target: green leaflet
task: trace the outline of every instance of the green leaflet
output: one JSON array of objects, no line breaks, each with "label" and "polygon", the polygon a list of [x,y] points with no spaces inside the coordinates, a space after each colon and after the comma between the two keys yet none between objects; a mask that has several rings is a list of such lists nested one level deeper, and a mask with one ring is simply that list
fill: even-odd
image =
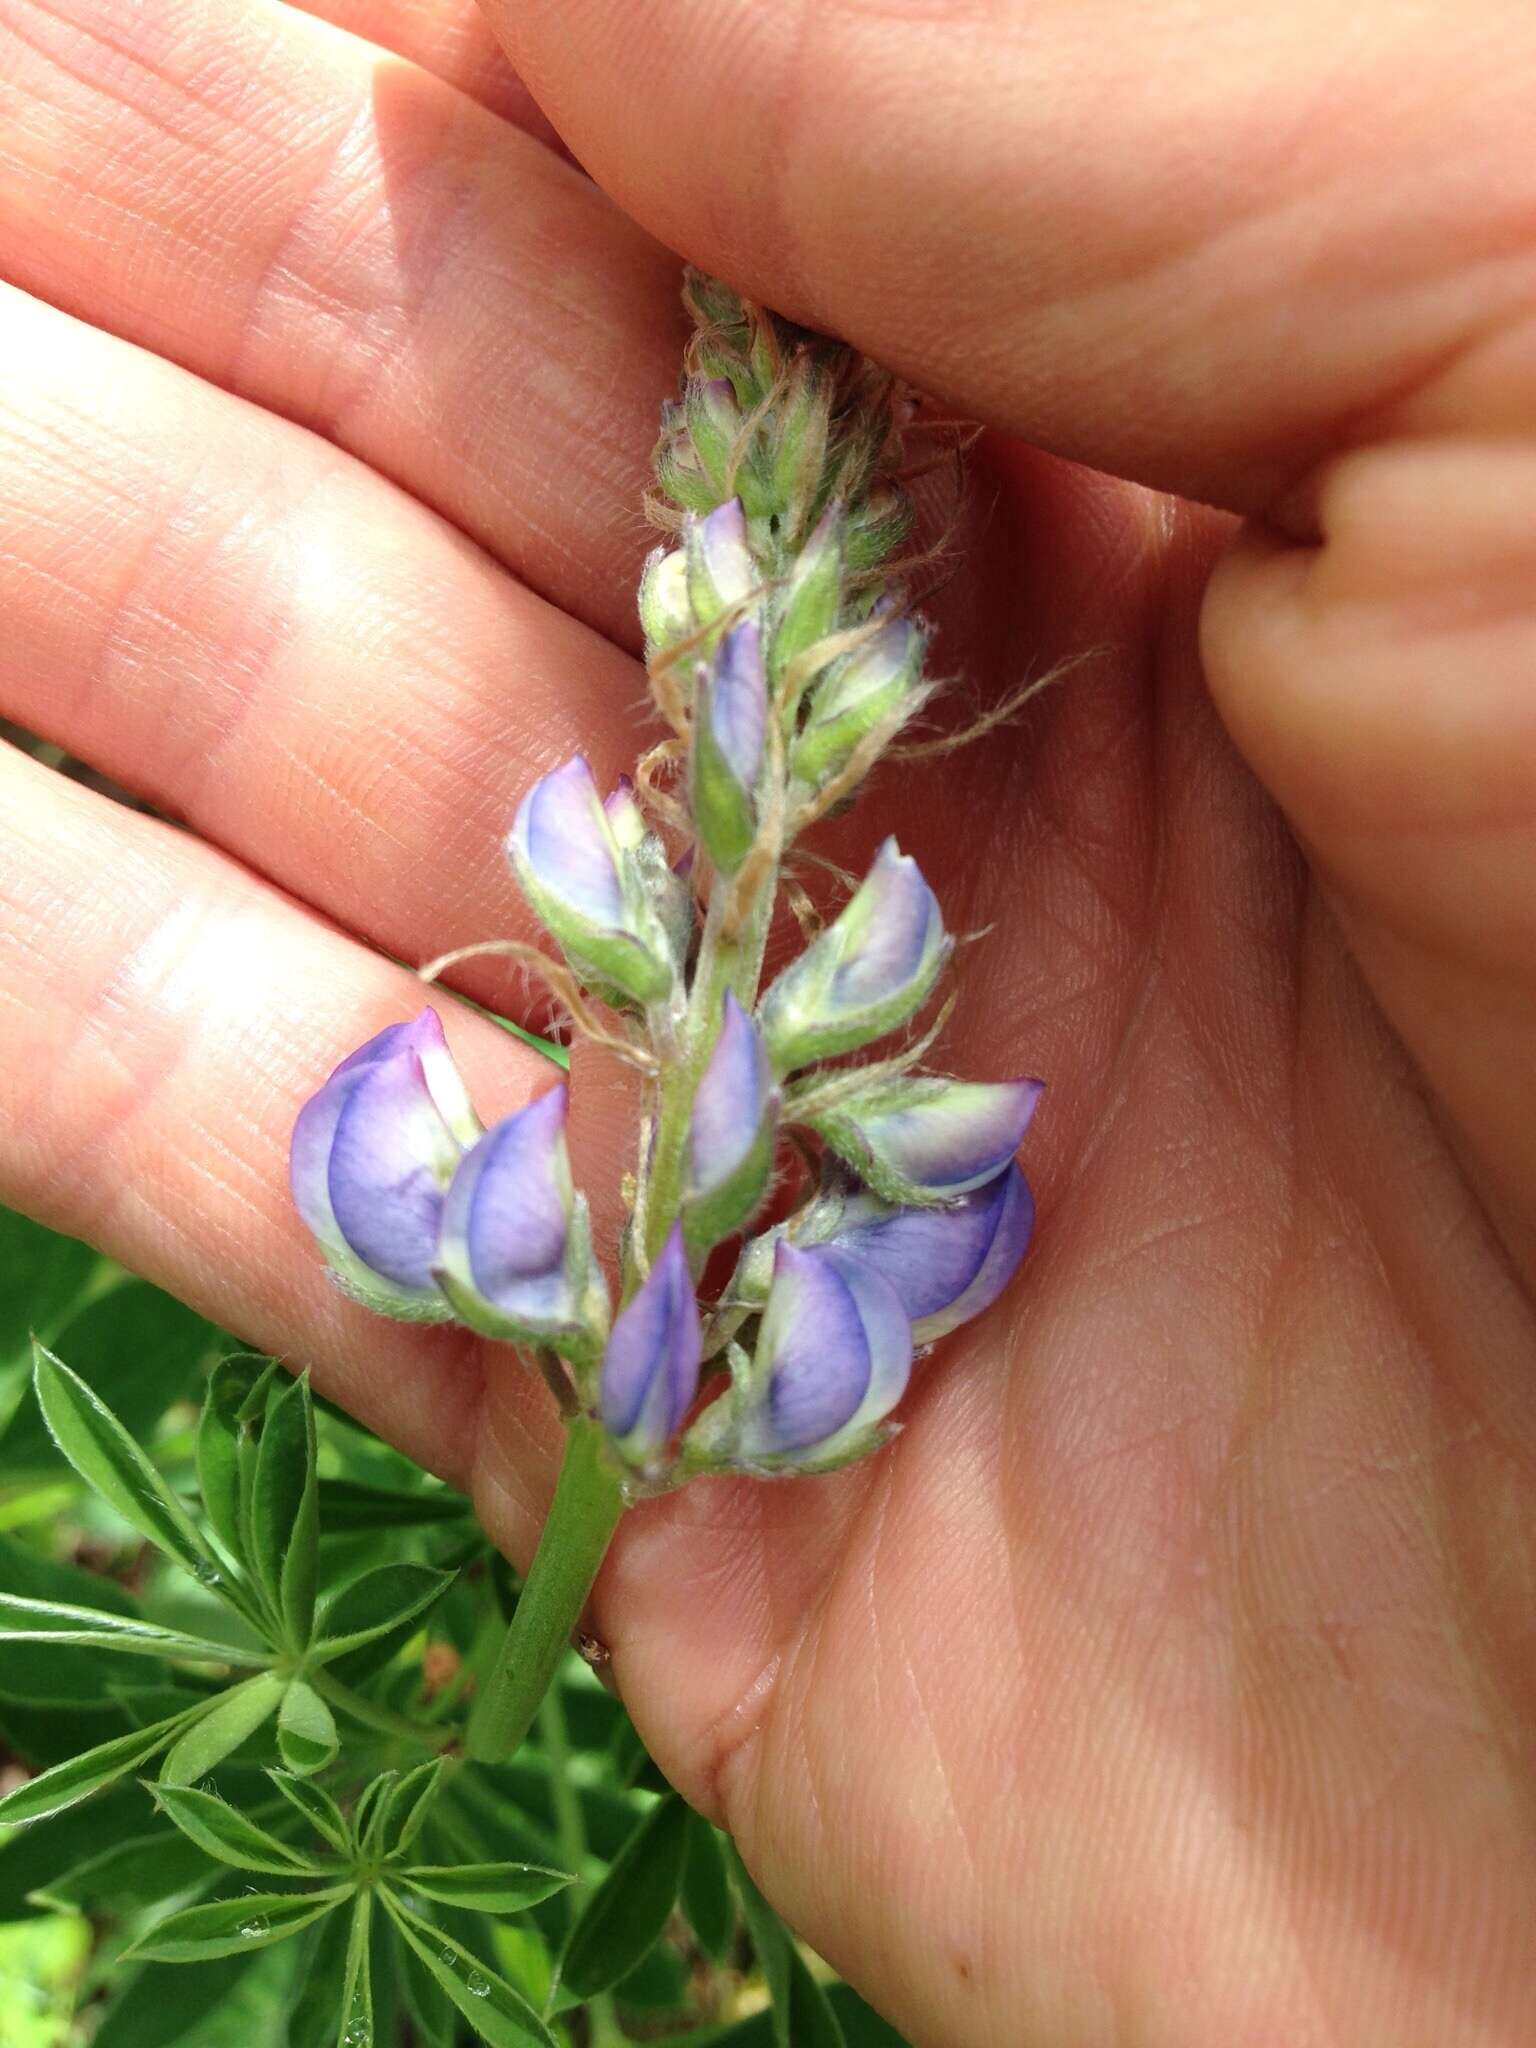
[{"label": "green leaflet", "polygon": [[329,1912],[353,1893],[351,1884],[336,1884],[321,1890],[301,1893],[253,1893],[190,1907],[157,1923],[124,1953],[151,1961],[195,1962],[263,1947],[291,1937]]},{"label": "green leaflet", "polygon": [[688,1807],[675,1793],[660,1801],[636,1828],[589,1899],[572,1930],[561,1965],[561,1987],[574,1998],[589,1998],[607,1989],[628,1973],[660,1936],[678,1896],[688,1841]]},{"label": "green leaflet", "polygon": [[286,1845],[227,1801],[189,1786],[161,1783],[150,1788],[159,1806],[180,1831],[210,1857],[233,1867],[293,1878],[312,1873],[316,1865],[301,1852]]},{"label": "green leaflet", "polygon": [[444,1866],[414,1865],[400,1868],[395,1875],[399,1885],[438,1903],[494,1914],[509,1914],[525,1910],[577,1881],[572,1874],[532,1865],[513,1863],[481,1863]]},{"label": "green leaflet", "polygon": [[0,1799],[0,1824],[14,1824],[41,1818],[72,1804],[142,1765],[169,1745],[185,1725],[189,1716],[181,1715],[114,1738],[51,1767]]},{"label": "green leaflet", "polygon": [[277,1735],[279,1751],[286,1768],[295,1775],[304,1776],[324,1768],[335,1759],[339,1745],[335,1721],[327,1704],[307,1682],[295,1677],[288,1684],[279,1709]]},{"label": "green leaflet", "polygon": [[399,1935],[459,2012],[492,2048],[556,2048],[554,2037],[532,2006],[506,1980],[444,1932],[409,1911],[392,1892],[385,1888],[379,1895]]},{"label": "green leaflet", "polygon": [[167,1756],[160,1775],[163,1782],[173,1785],[191,1785],[208,1773],[272,1716],[284,1693],[284,1680],[276,1672],[266,1671],[221,1694],[214,1705],[189,1726]]}]

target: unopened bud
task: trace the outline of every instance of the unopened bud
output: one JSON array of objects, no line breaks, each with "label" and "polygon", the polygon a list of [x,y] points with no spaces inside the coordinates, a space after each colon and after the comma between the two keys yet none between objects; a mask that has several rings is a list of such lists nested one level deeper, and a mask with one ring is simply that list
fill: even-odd
[{"label": "unopened bud", "polygon": [[869,1188],[893,1202],[920,1203],[952,1199],[994,1178],[1013,1160],[1044,1087],[1033,1078],[1004,1083],[978,1083],[919,1075],[888,1083],[811,1116],[807,1121]]},{"label": "unopened bud", "polygon": [[695,1093],[691,1112],[684,1214],[685,1235],[690,1249],[700,1254],[741,1228],[749,1219],[767,1190],[772,1170],[777,1100],[772,1070],[754,1024],[732,993],[726,992],[719,1035]]},{"label": "unopened bud", "polygon": [[752,845],[757,829],[756,791],[762,762],[767,716],[767,686],[763,663],[761,627],[755,618],[747,618],[724,635],[709,667],[700,669],[695,701],[690,756],[690,777],[693,820],[703,846],[720,872],[733,873]]},{"label": "unopened bud", "polygon": [[666,550],[656,549],[647,559],[639,587],[639,613],[648,650],[653,652],[666,649],[687,637],[694,629],[694,620],[688,597],[686,552],[681,549]]},{"label": "unopened bud", "polygon": [[865,881],[837,918],[773,983],[759,1007],[759,1024],[780,1073],[859,1048],[906,1022],[928,996],[950,951],[938,904],[914,860],[900,853],[894,839],[885,840]]},{"label": "unopened bud", "polygon": [[791,755],[791,773],[810,786],[819,787],[848,761],[861,742],[878,729],[894,730],[903,715],[911,715],[922,701],[920,682],[924,652],[923,635],[911,619],[896,618],[879,627],[870,639],[840,662],[815,693],[807,722]]},{"label": "unopened bud", "polygon": [[620,1455],[633,1466],[652,1469],[660,1460],[697,1394],[702,1347],[702,1333],[680,1226],[675,1224],[648,1276],[615,1320],[605,1351],[600,1375],[599,1408],[603,1423]]},{"label": "unopened bud", "polygon": [[689,522],[686,535],[687,585],[693,616],[703,625],[750,598],[759,585],[758,572],[748,545],[745,514],[739,499],[732,498],[709,512],[707,516]]}]

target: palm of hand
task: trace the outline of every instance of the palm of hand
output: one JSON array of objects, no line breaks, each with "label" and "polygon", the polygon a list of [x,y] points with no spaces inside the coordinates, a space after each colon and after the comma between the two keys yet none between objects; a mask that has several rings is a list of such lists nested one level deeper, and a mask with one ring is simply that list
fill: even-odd
[{"label": "palm of hand", "polygon": [[[634,1516],[601,1583],[594,1617],[639,1724],[681,1786],[722,1813],[776,1901],[922,2042],[1110,2039],[1308,2042],[1370,2010],[1393,2041],[1453,2039],[1465,2013],[1511,2025],[1533,1878],[1518,1815],[1519,1729],[1529,1725],[1530,1429],[1518,1413],[1533,1318],[1285,830],[1226,739],[1196,674],[1196,612],[1215,527],[1167,504],[997,444],[981,582],[950,593],[950,658],[985,697],[1086,646],[1094,657],[1000,739],[880,785],[839,846],[850,860],[895,828],[961,925],[994,927],[964,958],[957,1066],[1050,1078],[1028,1159],[1044,1218],[1036,1250],[1007,1300],[924,1367],[898,1443],[869,1467],[804,1485],[700,1487]],[[613,771],[634,751],[638,673],[620,651],[641,536],[623,524],[676,348],[672,268],[567,173],[467,104],[275,9],[260,61],[230,28],[230,105],[202,72],[216,161],[265,191],[275,152],[238,142],[252,66],[293,125],[328,93],[338,138],[372,97],[382,164],[339,193],[319,178],[281,245],[254,210],[233,252],[195,218],[204,169],[161,152],[162,193],[123,229],[109,148],[71,208],[48,120],[19,129],[11,192],[49,230],[7,247],[8,275],[81,319],[9,298],[20,419],[64,420],[100,473],[84,496],[59,435],[20,441],[29,522],[2,573],[22,652],[2,706],[183,815],[241,864],[7,764],[13,829],[0,1114],[15,1137],[3,1193],[182,1290],[255,1342],[313,1359],[326,1388],[435,1467],[474,1487],[490,1529],[525,1554],[549,1480],[554,1431],[540,1390],[454,1335],[384,1329],[333,1296],[286,1212],[280,1158],[295,1105],[338,1054],[414,999],[410,982],[330,926],[409,959],[504,928],[511,896],[495,848],[519,788],[579,743]],[[454,1038],[488,1113],[541,1083],[491,1029],[467,1020]],[[16,90],[60,122],[107,120],[43,41]],[[124,102],[181,101],[187,63],[163,44],[124,58]],[[450,242],[491,304],[432,311],[427,273]],[[521,384],[461,374],[466,350],[511,326]],[[340,458],[282,414],[331,430],[358,458]],[[197,374],[137,357],[94,320]],[[532,273],[546,296],[531,319],[515,286]],[[118,224],[104,259],[93,196]],[[149,251],[182,295],[147,283]]]}]

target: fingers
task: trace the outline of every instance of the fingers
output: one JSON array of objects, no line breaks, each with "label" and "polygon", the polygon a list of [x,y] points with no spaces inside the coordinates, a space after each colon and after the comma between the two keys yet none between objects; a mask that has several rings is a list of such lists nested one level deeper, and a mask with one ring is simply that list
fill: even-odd
[{"label": "fingers", "polygon": [[120,9],[107,0],[0,0],[0,276],[332,438],[462,526],[548,597],[620,639],[633,639],[631,588],[647,542],[637,506],[660,401],[674,386],[680,327],[676,263],[630,226],[572,167],[436,78],[275,0],[203,0],[179,9]]},{"label": "fingers", "polygon": [[1459,348],[1526,301],[1536,161],[1525,146],[1536,23],[1523,0],[1488,0],[1459,11],[1375,7],[1349,14],[1318,0],[1287,10],[1197,4],[1170,14],[1125,0],[968,0],[941,8],[833,0],[723,9],[709,0],[485,0],[490,17],[518,68],[581,161],[653,234],[779,307],[842,335],[964,407],[1082,462],[1246,510],[1265,506],[1374,407],[1431,376]]},{"label": "fingers", "polygon": [[1213,692],[1239,743],[1281,800],[1323,874],[1367,978],[1460,1129],[1465,1159],[1527,1276],[1536,1276],[1536,839],[1536,540],[1536,452],[1529,439],[1462,443],[1439,438],[1353,456],[1332,468],[1318,499],[1326,544],[1306,554],[1254,538],[1216,574],[1206,612],[1205,651]]},{"label": "fingers", "polygon": [[[480,1388],[479,1353],[465,1332],[392,1325],[348,1303],[336,1290],[288,1204],[285,1155],[294,1113],[334,1063],[371,1031],[420,1008],[421,990],[407,975],[338,936],[192,838],[86,791],[6,747],[0,747],[0,809],[8,826],[0,909],[0,1200],[100,1246],[256,1347],[315,1364],[322,1389],[425,1464],[462,1483],[470,1469]],[[472,1013],[443,1005],[452,1045],[483,1114],[503,1114],[547,1084],[548,1064]]]},{"label": "fingers", "polygon": [[306,12],[401,56],[473,98],[558,153],[563,148],[553,128],[511,66],[474,0],[293,0]]},{"label": "fingers", "polygon": [[[0,403],[0,598],[10,650],[0,661],[0,711],[92,762],[377,945],[416,964],[457,945],[529,928],[500,850],[519,796],[537,773],[581,747],[604,776],[633,759],[629,721],[645,689],[637,665],[601,637],[522,589],[436,516],[313,436],[19,293],[0,290],[0,350],[11,369]],[[493,962],[470,985],[505,1007],[521,985]]]}]

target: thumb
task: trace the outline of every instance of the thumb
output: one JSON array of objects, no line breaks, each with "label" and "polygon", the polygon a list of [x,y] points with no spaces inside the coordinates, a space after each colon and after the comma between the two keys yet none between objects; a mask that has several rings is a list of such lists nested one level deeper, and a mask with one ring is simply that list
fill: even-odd
[{"label": "thumb", "polygon": [[1378,406],[1422,381],[1524,295],[1536,159],[1525,145],[1536,23],[1527,0],[1487,0],[1456,10],[1302,0],[1286,10],[1231,3],[1148,9],[1141,0],[734,0],[484,0],[495,30],[574,152],[634,217],[678,251],[781,311],[843,337],[965,411],[1079,462],[1244,511],[1262,510]]}]

